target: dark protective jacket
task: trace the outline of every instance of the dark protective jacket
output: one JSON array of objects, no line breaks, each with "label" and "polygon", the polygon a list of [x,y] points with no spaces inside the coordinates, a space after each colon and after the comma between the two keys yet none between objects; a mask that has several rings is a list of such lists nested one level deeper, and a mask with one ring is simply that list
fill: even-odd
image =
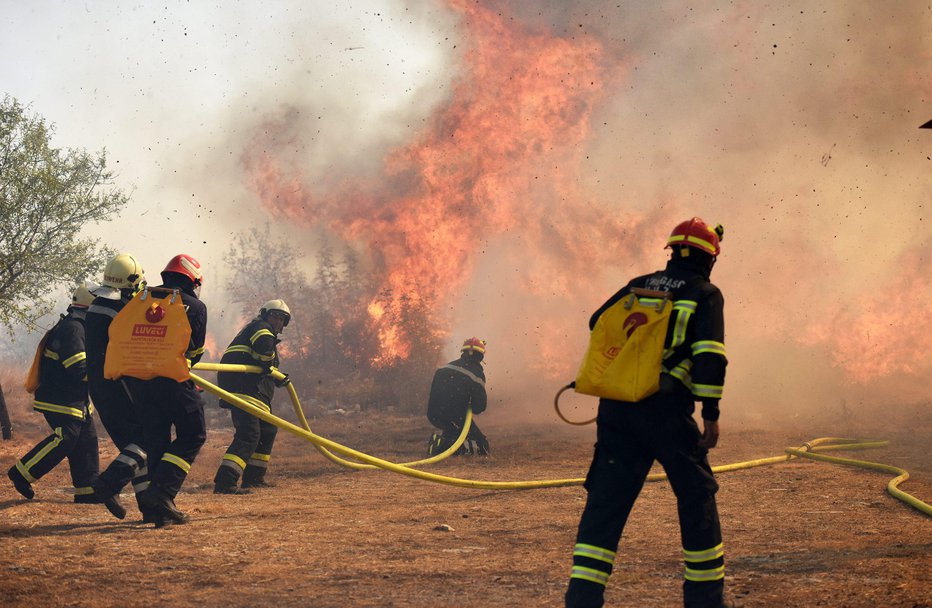
[{"label": "dark protective jacket", "polygon": [[150,289],[158,297],[164,297],[162,290],[179,289],[191,331],[191,335],[188,348],[184,354],[191,366],[195,365],[203,355],[205,350],[204,345],[206,337],[207,318],[208,314],[206,305],[199,299],[189,281],[184,277],[175,278],[174,273],[166,273],[163,285]]},{"label": "dark protective jacket", "polygon": [[632,287],[671,292],[674,305],[666,337],[662,371],[682,382],[703,405],[702,417],[713,422],[719,418],[718,402],[722,395],[727,362],[724,341],[723,297],[720,290],[709,281],[709,270],[685,260],[674,259],[668,262],[665,269],[633,279],[595,312],[590,320],[590,330],[594,327],[599,317],[611,306],[630,292]]},{"label": "dark protective jacket", "polygon": [[85,340],[85,310],[70,308],[68,312],[51,331],[46,342],[39,369],[39,386],[35,391],[34,410],[62,414],[84,419],[90,413],[88,394]]},{"label": "dark protective jacket", "polygon": [[471,408],[474,414],[479,414],[486,410],[487,396],[485,388],[485,376],[480,362],[466,355],[464,355],[435,371],[430,392],[427,415],[432,424],[441,427],[450,421],[461,422],[465,417],[467,408]]},{"label": "dark protective jacket", "polygon": [[[271,367],[278,367],[279,361],[277,350],[278,339],[271,324],[260,317],[256,317],[243,328],[232,341],[221,358],[222,364],[237,364],[263,367],[266,371]],[[219,372],[218,383],[221,388],[230,392],[251,396],[270,406],[275,388],[274,380],[266,374],[260,374],[229,372]],[[221,400],[221,407],[229,408],[230,406]]]},{"label": "dark protective jacket", "polygon": [[94,299],[87,312],[86,321],[86,341],[88,381],[92,388],[111,381],[104,379],[104,370],[106,350],[109,343],[109,328],[112,321],[130,299],[120,295],[114,295],[115,299],[99,296]]}]

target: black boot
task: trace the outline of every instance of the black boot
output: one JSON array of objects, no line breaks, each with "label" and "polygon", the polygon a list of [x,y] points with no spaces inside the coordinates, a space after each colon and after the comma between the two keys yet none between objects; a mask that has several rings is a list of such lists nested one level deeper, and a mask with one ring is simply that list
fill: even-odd
[{"label": "black boot", "polygon": [[565,604],[566,608],[601,608],[604,604],[604,593],[605,587],[599,584],[575,578],[571,578],[567,591],[565,595]]},{"label": "black boot", "polygon": [[265,481],[266,468],[264,468],[247,466],[243,475],[241,487],[245,489],[248,488],[263,488],[274,487],[274,484]]},{"label": "black boot", "polygon": [[101,502],[114,517],[121,520],[125,518],[126,514],[126,509],[120,502],[117,495],[113,495],[108,497],[103,497]]},{"label": "black boot", "polygon": [[248,492],[248,488],[266,488],[275,487],[276,484],[268,482],[263,479],[250,480],[244,479],[242,483],[241,488]]},{"label": "black boot", "polygon": [[160,527],[171,524],[183,524],[188,522],[189,518],[187,514],[179,510],[175,505],[172,497],[159,487],[150,483],[149,487],[139,494],[139,504],[145,517],[146,513],[151,513],[156,527]]},{"label": "black boot", "polygon": [[228,466],[220,466],[215,476],[214,483],[215,481],[214,494],[246,494],[251,492],[248,490],[242,490],[237,487],[239,480],[239,476],[238,471]]},{"label": "black boot", "polygon": [[14,466],[10,468],[7,474],[16,489],[22,496],[28,500],[32,500],[34,498],[35,494],[30,484]]},{"label": "black boot", "polygon": [[224,486],[215,484],[213,492],[216,494],[241,495],[247,494],[251,494],[251,490],[245,487],[241,488],[234,486]]},{"label": "black boot", "polygon": [[114,517],[121,520],[125,518],[126,514],[126,510],[120,502],[118,496],[120,495],[98,481],[95,481],[93,485],[93,493],[77,496],[75,496],[75,503],[92,504],[103,504]]},{"label": "black boot", "polygon": [[486,456],[490,455],[490,444],[487,438],[483,436],[477,439],[476,440],[476,449],[475,454],[482,456]]}]

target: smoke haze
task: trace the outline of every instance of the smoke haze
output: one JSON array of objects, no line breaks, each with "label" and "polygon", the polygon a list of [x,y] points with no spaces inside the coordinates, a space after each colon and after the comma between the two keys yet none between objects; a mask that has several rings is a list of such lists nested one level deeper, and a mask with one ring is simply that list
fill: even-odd
[{"label": "smoke haze", "polygon": [[[69,134],[60,145],[96,148],[113,132],[119,160],[140,190],[146,215],[121,218],[106,240],[120,248],[146,248],[156,266],[185,247],[218,271],[203,296],[216,312],[218,343],[229,339],[239,318],[224,305],[222,259],[236,231],[269,218],[274,230],[293,239],[297,258],[325,238],[355,251],[400,294],[432,287],[440,297],[437,320],[449,336],[449,359],[469,334],[488,339],[487,371],[493,407],[540,417],[559,387],[572,380],[586,341],[589,314],[631,277],[663,266],[665,237],[674,224],[695,214],[726,229],[722,255],[712,278],[725,294],[729,369],[723,411],[776,419],[871,404],[928,403],[932,395],[922,380],[932,369],[932,289],[927,268],[932,198],[932,133],[917,128],[932,116],[932,10],[927,2],[727,3],[480,2],[337,2],[325,15],[317,5],[282,4],[256,15],[242,7],[207,11],[179,5],[155,14],[92,3],[76,26],[124,32],[110,39],[117,69],[92,62],[89,38],[71,60],[83,81],[50,94],[95,99],[91,133],[82,131],[34,89],[10,90]],[[153,48],[137,56],[128,46]]]},{"label": "smoke haze", "polygon": [[536,5],[449,2],[463,49],[446,98],[412,138],[389,152],[373,182],[323,191],[291,173],[256,188],[270,210],[324,226],[379,258],[385,272],[407,274],[397,287],[416,292],[412,277],[446,288],[452,344],[463,335],[479,334],[489,338],[489,376],[500,401],[533,411],[563,382],[572,379],[585,339],[588,314],[629,277],[663,265],[663,235],[677,222],[694,214],[726,225],[725,251],[713,277],[726,293],[730,365],[727,400],[747,412],[789,415],[870,400],[897,402],[929,399],[918,380],[930,367],[930,287],[922,269],[930,232],[923,216],[930,201],[928,142],[917,128],[929,104],[930,80],[918,70],[929,57],[929,6],[887,8],[840,5],[814,11],[801,2],[774,9],[740,2],[723,9],[713,2],[683,10],[668,3],[607,8],[598,3]]}]

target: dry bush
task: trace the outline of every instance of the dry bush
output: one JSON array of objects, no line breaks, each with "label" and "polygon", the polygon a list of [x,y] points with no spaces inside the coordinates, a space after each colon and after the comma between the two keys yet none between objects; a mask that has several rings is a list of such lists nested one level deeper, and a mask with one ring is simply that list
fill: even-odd
[{"label": "dry bush", "polygon": [[23,384],[29,366],[24,362],[2,361],[0,365],[0,384],[14,430],[14,434],[23,430],[33,431],[46,426],[42,416],[32,411],[32,396],[24,389]]}]

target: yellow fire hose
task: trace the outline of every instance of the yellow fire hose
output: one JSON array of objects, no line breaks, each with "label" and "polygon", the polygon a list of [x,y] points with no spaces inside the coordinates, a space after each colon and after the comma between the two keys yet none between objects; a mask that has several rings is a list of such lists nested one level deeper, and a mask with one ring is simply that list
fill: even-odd
[{"label": "yellow fire hose", "polygon": [[[926,514],[932,516],[932,506],[899,489],[899,484],[909,479],[909,473],[903,469],[889,465],[867,461],[828,456],[814,453],[820,451],[863,449],[887,446],[890,442],[827,437],[813,440],[798,448],[789,447],[785,449],[786,455],[766,458],[713,467],[713,472],[727,472],[786,461],[794,457],[798,457],[844,465],[892,473],[898,476],[887,483],[887,491],[892,496]],[[554,408],[559,418],[568,424],[582,426],[596,421],[596,417],[583,421],[571,421],[564,416],[559,407],[559,400],[562,393],[574,387],[572,383],[560,388],[554,398]],[[648,476],[648,481],[666,478],[661,476]]]},{"label": "yellow fire hose", "polygon": [[[472,419],[472,410],[467,408],[467,413],[462,430],[456,441],[448,448],[442,452],[426,459],[404,463],[398,463],[402,466],[415,466],[436,463],[454,454],[465,441]],[[246,365],[199,362],[192,368],[201,371],[218,371],[248,373],[260,373],[264,371],[261,367]],[[366,469],[377,469],[377,466],[358,462],[348,461],[334,454],[318,443],[312,442],[315,448],[329,460],[345,467],[359,470]],[[304,430],[312,432],[292,383],[288,382],[287,386],[294,411]],[[284,379],[285,375],[273,367],[270,376],[276,380]]]},{"label": "yellow fire hose", "polygon": [[374,457],[332,441],[275,416],[249,403],[192,373],[191,378],[197,385],[209,391],[242,410],[293,434],[312,442],[319,447],[334,451],[367,464],[408,476],[450,485],[482,489],[510,489],[556,487],[581,484],[583,479],[569,479],[520,482],[479,481],[443,476],[414,469]]},{"label": "yellow fire hose", "polygon": [[[421,479],[449,485],[479,489],[528,489],[582,485],[584,478],[529,481],[483,481],[444,476],[414,469],[408,465],[389,462],[358,451],[317,435],[311,431],[300,405],[296,392],[290,382],[288,388],[297,414],[304,428],[299,427],[249,403],[192,373],[190,378],[198,385],[244,411],[313,443],[318,450],[333,461],[354,468],[360,468],[360,462],[368,468],[378,468]],[[712,467],[712,471],[716,473],[752,468],[787,461],[798,457],[894,473],[899,476],[888,483],[887,490],[895,498],[927,515],[932,516],[932,507],[898,488],[898,485],[909,478],[908,472],[893,466],[865,461],[827,456],[815,452],[868,449],[886,446],[890,442],[855,439],[827,437],[815,439],[799,447],[786,448],[783,455]],[[223,364],[199,363],[193,369],[207,371],[233,371],[251,373],[261,372],[261,368],[250,366],[231,366]],[[666,479],[666,474],[659,473],[647,476],[647,481],[658,481]],[[360,461],[356,463],[347,461],[331,453],[331,450]],[[280,380],[285,376],[275,369],[273,377]],[[459,440],[464,439],[469,426],[465,424]],[[570,387],[564,387],[557,395],[555,407],[560,393]],[[416,461],[422,465],[426,461]]]},{"label": "yellow fire hose", "polygon": [[[786,452],[792,455],[815,460],[891,473],[898,476],[889,481],[886,487],[889,494],[912,507],[927,515],[932,517],[932,506],[899,489],[899,484],[909,479],[909,473],[905,470],[895,466],[867,461],[829,456],[803,451],[799,449],[787,448]],[[885,445],[889,442],[877,442]]]}]

